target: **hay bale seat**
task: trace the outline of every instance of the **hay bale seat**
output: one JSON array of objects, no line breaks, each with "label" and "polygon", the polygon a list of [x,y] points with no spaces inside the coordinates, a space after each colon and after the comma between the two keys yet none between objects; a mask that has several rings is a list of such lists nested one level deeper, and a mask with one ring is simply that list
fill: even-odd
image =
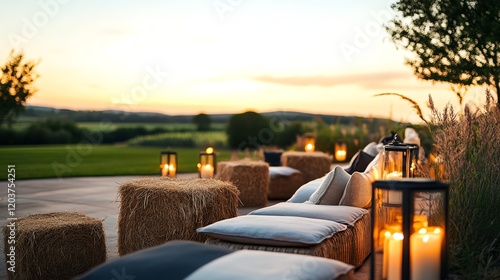
[{"label": "hay bale seat", "polygon": [[356,267],[360,267],[371,252],[371,216],[369,211],[353,224],[353,226],[348,226],[347,230],[336,233],[331,237],[326,239],[319,244],[308,247],[294,247],[278,246],[262,245],[246,244],[224,240],[217,238],[210,237],[204,243],[211,244],[236,250],[246,249],[298,254],[311,255],[338,260]]},{"label": "hay bale seat", "polygon": [[287,151],[282,154],[281,159],[283,166],[286,166],[294,168],[302,172],[303,176],[303,183],[308,182],[321,177],[330,171],[331,167],[332,159],[330,155],[320,152],[309,152]]},{"label": "hay bale seat", "polygon": [[244,207],[254,207],[265,206],[267,203],[267,199],[269,180],[269,164],[262,161],[257,161],[244,160],[240,161],[229,161],[219,162],[216,169],[218,170],[216,178],[223,181],[228,181],[234,184],[240,192],[239,198]]},{"label": "hay bale seat", "polygon": [[297,170],[297,172],[291,174],[283,175],[278,174],[274,176],[271,170],[283,168],[284,167],[270,167],[270,178],[269,182],[268,191],[268,199],[273,200],[285,200],[291,198],[294,193],[296,192],[299,187],[303,185],[303,176],[301,172]]},{"label": "hay bale seat", "polygon": [[147,248],[155,246],[174,240],[188,240],[202,242],[206,240],[206,236],[197,233],[195,229],[221,220],[237,216],[238,198],[238,190],[232,183],[211,179],[179,179],[167,177],[158,177],[154,178],[143,178],[126,182],[119,187],[120,203],[120,208],[118,220],[118,254],[123,255]]},{"label": "hay bale seat", "polygon": [[[36,280],[41,279],[70,279],[85,272],[106,261],[106,248],[104,231],[102,220],[91,217],[75,212],[53,212],[49,213],[34,214],[14,220],[16,230],[15,257],[15,272],[7,271],[8,279]],[[3,230],[4,236],[4,250],[6,254],[12,245],[8,243],[7,238],[10,234],[11,229],[6,225]]]}]

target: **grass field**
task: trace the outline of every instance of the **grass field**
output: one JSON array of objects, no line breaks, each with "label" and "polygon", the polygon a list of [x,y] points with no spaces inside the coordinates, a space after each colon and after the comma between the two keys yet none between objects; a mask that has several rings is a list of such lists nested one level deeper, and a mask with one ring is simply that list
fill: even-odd
[{"label": "grass field", "polygon": [[[134,147],[103,145],[92,146],[66,145],[46,145],[42,146],[28,146],[0,147],[0,180],[7,180],[7,165],[15,165],[16,173],[16,179],[47,178],[89,176],[132,175],[150,175],[159,174],[159,155],[162,149],[146,147]],[[199,150],[187,148],[175,148],[178,155],[178,173],[185,173],[197,172],[197,166]],[[230,151],[216,151],[218,161],[230,159]]]}]

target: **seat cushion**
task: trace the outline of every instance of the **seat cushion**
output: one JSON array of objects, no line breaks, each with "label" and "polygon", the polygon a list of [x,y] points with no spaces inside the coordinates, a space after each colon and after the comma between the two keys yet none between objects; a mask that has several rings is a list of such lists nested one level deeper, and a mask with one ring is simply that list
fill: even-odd
[{"label": "seat cushion", "polygon": [[292,216],[310,218],[328,220],[350,226],[353,226],[355,222],[368,212],[368,210],[361,208],[347,206],[329,205],[318,205],[302,203],[291,203],[284,202],[252,211],[249,215],[285,216]]},{"label": "seat cushion", "polygon": [[302,255],[284,253],[248,250],[241,250],[227,255],[205,265],[186,278],[186,280],[204,280],[209,279],[228,280],[236,279],[241,280],[267,279],[271,280],[280,279],[304,279],[327,280],[337,279],[342,276],[347,276],[342,279],[352,279],[354,267],[339,261],[325,258]]},{"label": "seat cushion", "polygon": [[163,245],[141,250],[104,263],[76,278],[79,280],[92,280],[125,279],[132,276],[138,279],[157,279],[168,276],[168,279],[175,280],[179,280],[183,279],[197,269],[210,262],[222,256],[232,253],[233,250],[216,246],[212,246],[190,241],[172,241]]},{"label": "seat cushion", "polygon": [[279,176],[283,176],[287,177],[300,172],[299,170],[290,167],[284,166],[270,166],[269,169],[269,174],[271,178],[274,178]]},{"label": "seat cushion", "polygon": [[197,229],[197,232],[206,234],[212,237],[239,243],[276,246],[284,246],[307,247],[312,245],[321,243],[324,239],[331,237],[336,233],[348,229],[345,225],[336,222],[325,220],[299,217],[281,216],[247,215],[219,221],[210,225]]}]

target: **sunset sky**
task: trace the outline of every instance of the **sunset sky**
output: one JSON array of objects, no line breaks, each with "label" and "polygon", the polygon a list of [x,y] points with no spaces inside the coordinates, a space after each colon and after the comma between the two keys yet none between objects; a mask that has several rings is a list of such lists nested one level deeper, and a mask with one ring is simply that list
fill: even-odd
[{"label": "sunset sky", "polygon": [[[433,96],[439,108],[448,102],[457,103],[448,85],[416,80],[410,67],[404,64],[405,53],[397,50],[381,25],[392,17],[389,0],[365,1],[311,0],[266,1],[262,0],[193,0],[189,1],[121,0],[20,0],[0,2],[0,64],[5,64],[11,49],[23,50],[27,58],[40,61],[37,71],[41,76],[35,83],[39,91],[28,101],[29,105],[46,106],[79,110],[116,110],[158,112],[170,114],[225,113],[239,113],[249,109],[259,112],[287,110],[327,114],[390,117],[398,121],[419,121],[409,104],[395,97],[372,97],[379,92],[397,92],[416,100],[424,107],[429,94]],[[480,99],[483,95],[483,88],[469,90],[468,99]]]}]

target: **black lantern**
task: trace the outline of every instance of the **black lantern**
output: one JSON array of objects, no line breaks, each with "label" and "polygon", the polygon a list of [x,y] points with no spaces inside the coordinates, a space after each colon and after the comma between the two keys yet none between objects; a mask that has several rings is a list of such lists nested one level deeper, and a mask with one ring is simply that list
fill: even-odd
[{"label": "black lantern", "polygon": [[[383,146],[382,163],[382,179],[393,180],[391,179],[410,178],[415,177],[419,150],[419,146],[415,144],[408,144],[400,142],[397,134],[396,134],[393,141]],[[387,190],[388,194],[384,196],[387,204],[393,204],[398,207],[401,202],[401,194]]]},{"label": "black lantern", "polygon": [[307,152],[314,152],[315,150],[315,146],[316,138],[314,134],[306,134],[304,140],[304,150]]},{"label": "black lantern", "polygon": [[337,141],[334,146],[334,156],[336,161],[339,162],[343,162],[346,160],[347,156],[347,146],[346,142],[342,141]]},{"label": "black lantern", "polygon": [[216,161],[216,156],[212,147],[208,147],[205,152],[200,152],[199,155],[198,171],[200,179],[201,178],[211,178],[215,175],[217,162]]},{"label": "black lantern", "polygon": [[389,179],[408,178],[415,177],[415,173],[418,159],[419,151],[419,146],[415,144],[402,143],[398,140],[398,136],[396,135],[393,141],[388,144],[383,146],[383,170],[382,179]]},{"label": "black lantern", "polygon": [[161,176],[176,177],[177,167],[177,154],[176,152],[168,151],[162,151],[160,155],[160,168]]},{"label": "black lantern", "polygon": [[[372,279],[407,279],[416,280],[447,279],[447,233],[448,211],[448,185],[438,181],[425,178],[404,178],[392,180],[378,180],[373,183],[372,194],[373,199],[371,211],[372,219],[372,252],[370,274]],[[386,202],[391,200],[385,196],[395,193],[401,197],[401,203],[397,206]]]}]

